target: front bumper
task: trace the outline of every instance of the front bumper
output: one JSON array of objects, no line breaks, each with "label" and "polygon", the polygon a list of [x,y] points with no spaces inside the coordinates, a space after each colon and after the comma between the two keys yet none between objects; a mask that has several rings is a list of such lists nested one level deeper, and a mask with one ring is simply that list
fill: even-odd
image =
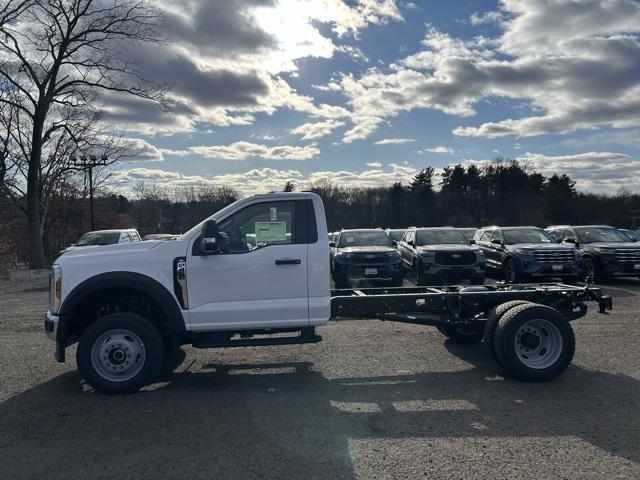
[{"label": "front bumper", "polygon": [[553,277],[562,276],[573,277],[571,276],[579,277],[583,275],[583,269],[581,265],[575,262],[566,262],[554,264],[548,263],[542,263],[534,261],[521,261],[520,264],[521,272],[527,276],[536,277]]},{"label": "front bumper", "polygon": [[382,282],[399,281],[404,277],[404,271],[401,263],[395,264],[386,264],[382,265],[378,264],[365,265],[361,264],[356,265],[336,263],[334,274],[334,279],[338,281],[378,281]]},{"label": "front bumper", "polygon": [[640,276],[640,264],[630,263],[621,263],[612,258],[612,260],[606,259],[602,259],[600,262],[602,266],[602,271],[605,275],[612,276],[626,277],[633,276]]},{"label": "front bumper", "polygon": [[459,266],[443,265],[422,260],[423,271],[427,278],[439,279],[443,279],[447,281],[456,281],[475,278],[484,278],[486,273],[486,266],[484,262],[479,262],[475,264]]},{"label": "front bumper", "polygon": [[44,316],[44,327],[45,333],[48,338],[56,343],[56,349],[54,355],[56,361],[61,362],[65,362],[65,344],[57,339],[58,332],[58,328],[60,323],[60,317],[57,315],[55,315],[48,311]]}]

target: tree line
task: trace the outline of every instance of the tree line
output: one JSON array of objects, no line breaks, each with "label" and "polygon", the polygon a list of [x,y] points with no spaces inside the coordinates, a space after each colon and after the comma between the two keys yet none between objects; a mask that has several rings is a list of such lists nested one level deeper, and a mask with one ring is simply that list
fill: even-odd
[{"label": "tree line", "polygon": [[[565,174],[542,175],[513,160],[498,159],[484,165],[454,165],[446,168],[438,179],[432,167],[427,167],[417,173],[408,184],[397,183],[375,187],[347,187],[320,180],[307,188],[321,196],[324,201],[329,231],[345,228],[403,228],[409,226],[456,226],[477,227],[487,225],[536,225],[544,227],[553,224],[606,224],[622,227],[632,227],[631,212],[640,209],[640,195],[622,191],[609,195],[580,192],[575,189],[575,181]],[[96,229],[136,227],[142,235],[157,233],[181,234],[221,208],[241,198],[240,192],[225,186],[205,186],[189,188],[167,188],[139,183],[129,197],[108,191],[108,180],[101,189],[95,203]],[[47,260],[52,261],[60,250],[76,240],[89,229],[88,201],[84,190],[67,186],[55,190],[51,198],[48,217],[43,229],[43,243]],[[5,196],[0,198],[0,210],[6,212],[0,227],[0,252],[25,262],[29,259],[27,221],[14,200]],[[298,186],[288,181],[282,191],[295,191]]]}]

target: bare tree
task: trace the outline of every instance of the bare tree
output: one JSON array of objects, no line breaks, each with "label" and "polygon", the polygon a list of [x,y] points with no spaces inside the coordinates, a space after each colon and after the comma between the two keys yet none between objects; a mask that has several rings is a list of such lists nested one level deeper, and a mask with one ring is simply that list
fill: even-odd
[{"label": "bare tree", "polygon": [[26,205],[22,206],[27,216],[29,236],[29,255],[32,268],[44,268],[45,261],[42,237],[48,197],[60,179],[71,172],[68,156],[78,151],[99,150],[102,155],[105,147],[114,151],[123,146],[112,137],[114,132],[100,125],[100,95],[108,91],[162,103],[163,91],[147,80],[127,58],[126,48],[132,43],[158,41],[159,12],[146,0],[6,0],[0,10],[0,145],[4,145],[2,156],[5,188],[13,199],[26,198]]}]

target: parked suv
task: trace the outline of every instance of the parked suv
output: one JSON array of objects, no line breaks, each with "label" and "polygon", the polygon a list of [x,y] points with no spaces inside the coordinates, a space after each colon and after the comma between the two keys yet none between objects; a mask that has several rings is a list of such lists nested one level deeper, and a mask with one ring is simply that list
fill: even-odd
[{"label": "parked suv", "polygon": [[365,281],[375,283],[381,283],[393,286],[402,286],[404,275],[401,255],[394,247],[392,241],[382,229],[355,229],[341,231],[336,241],[330,243],[332,270],[336,288],[347,288],[356,282]]},{"label": "parked suv", "polygon": [[406,233],[406,229],[386,229],[385,232],[390,239],[395,242],[399,242],[403,238],[405,233]]},{"label": "parked suv", "polygon": [[616,228],[604,225],[597,226],[568,226],[552,226],[547,229],[558,241],[580,248],[583,254],[584,273],[585,277],[591,276],[594,280],[599,282],[611,276],[640,276],[640,244],[630,239],[628,235]]},{"label": "parked suv", "polygon": [[119,244],[140,242],[141,238],[136,229],[114,229],[112,230],[104,230],[88,232],[81,236],[77,242],[71,245],[60,252],[61,254],[74,249]]},{"label": "parked suv", "polygon": [[412,271],[417,285],[437,285],[465,280],[469,280],[474,285],[484,284],[485,272],[485,258],[483,253],[478,247],[469,245],[469,242],[459,230],[452,227],[440,227],[438,228],[412,228],[407,231],[403,239],[398,245],[398,249],[402,256],[404,267]]},{"label": "parked suv", "polygon": [[532,226],[498,227],[494,226],[479,229],[474,238],[477,244],[484,252],[488,268],[503,272],[507,283],[522,283],[533,277],[561,277],[564,282],[571,283],[583,277],[582,256],[580,250],[571,245],[560,245],[546,230]]}]

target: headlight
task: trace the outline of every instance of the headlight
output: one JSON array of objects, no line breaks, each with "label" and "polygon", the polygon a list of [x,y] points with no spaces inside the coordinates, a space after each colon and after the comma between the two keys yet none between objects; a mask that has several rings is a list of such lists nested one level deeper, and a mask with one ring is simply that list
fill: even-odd
[{"label": "headlight", "polygon": [[574,250],[576,260],[582,260],[582,252],[579,250]]},{"label": "headlight", "polygon": [[349,253],[337,253],[335,257],[335,261],[340,262],[348,262],[350,259],[352,255]]},{"label": "headlight", "polygon": [[516,249],[515,252],[523,256],[529,256],[529,257],[533,256],[533,252],[532,250],[524,249]]},{"label": "headlight", "polygon": [[613,255],[615,254],[615,250],[606,248],[595,248],[595,251],[601,254],[606,255]]},{"label": "headlight", "polygon": [[49,311],[53,314],[58,314],[61,302],[62,294],[62,289],[61,268],[58,264],[54,264],[51,269],[50,273],[49,286]]}]

